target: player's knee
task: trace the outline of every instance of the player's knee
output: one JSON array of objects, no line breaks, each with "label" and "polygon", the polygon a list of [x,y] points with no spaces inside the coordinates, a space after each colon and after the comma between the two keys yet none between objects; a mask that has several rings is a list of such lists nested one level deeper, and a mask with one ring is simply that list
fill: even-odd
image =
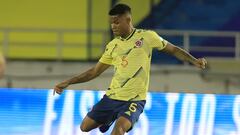
[{"label": "player's knee", "polygon": [[83,132],[89,132],[90,130],[85,122],[82,122],[80,126],[80,130]]},{"label": "player's knee", "polygon": [[121,117],[119,118],[118,118],[117,122],[116,122],[113,130],[111,135],[124,135],[131,127],[131,122],[127,119],[125,117]]},{"label": "player's knee", "polygon": [[125,135],[123,134],[127,131],[121,126],[115,126],[111,134],[112,135]]}]

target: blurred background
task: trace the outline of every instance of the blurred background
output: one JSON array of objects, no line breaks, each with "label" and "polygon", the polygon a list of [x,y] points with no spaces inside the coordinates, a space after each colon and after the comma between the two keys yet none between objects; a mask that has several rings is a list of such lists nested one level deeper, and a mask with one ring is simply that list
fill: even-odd
[{"label": "blurred background", "polygon": [[[152,62],[153,61],[150,90],[165,91],[182,91],[202,93],[239,93],[240,82],[239,80],[240,66],[239,62],[240,54],[240,18],[240,2],[237,0],[230,1],[224,0],[140,0],[100,0],[50,0],[33,1],[31,0],[9,0],[0,2],[0,50],[7,60],[7,67],[4,78],[0,82],[0,86],[5,87],[46,88],[51,88],[58,82],[71,76],[82,72],[94,65],[101,55],[107,43],[113,38],[111,32],[109,23],[108,12],[112,6],[118,3],[124,3],[129,4],[132,8],[133,20],[136,28],[151,29],[156,31],[163,37],[174,44],[184,48],[196,57],[206,57],[209,63],[208,68],[204,71],[200,71],[186,63],[182,63],[174,58],[165,54],[154,52]],[[74,88],[99,89],[105,90],[110,82],[113,71],[109,70],[99,78],[89,83],[71,86]]]},{"label": "blurred background", "polygon": [[[156,92],[155,94],[164,92],[171,93],[195,93],[198,100],[198,93],[207,94],[240,94],[240,0],[132,0],[24,0],[0,0],[0,52],[4,57],[6,61],[6,69],[3,76],[0,80],[0,86],[3,93],[9,95],[13,94],[17,96],[19,91],[15,89],[13,88],[23,88],[20,91],[36,89],[41,94],[41,89],[48,90],[54,87],[55,84],[74,75],[81,73],[95,64],[102,54],[106,44],[113,38],[110,28],[109,22],[108,13],[112,6],[118,3],[124,3],[131,6],[134,25],[136,28],[149,29],[155,30],[158,34],[170,42],[188,51],[196,57],[205,57],[208,61],[207,69],[200,70],[187,63],[183,63],[171,56],[154,51],[152,61],[150,84],[150,91]],[[113,72],[113,70],[109,69],[95,80],[82,84],[71,85],[68,89],[95,90],[105,90],[110,83]],[[238,110],[235,118],[239,118],[236,122],[240,125],[240,104],[237,104]],[[235,125],[237,132],[223,133],[234,135],[240,134],[240,127]],[[25,105],[27,104],[17,102],[11,106],[16,109],[16,105]],[[229,101],[235,101],[233,97],[226,95],[226,99],[230,98]],[[229,102],[222,100],[220,95],[216,102]],[[47,100],[45,94],[44,103],[51,99],[50,96]],[[7,102],[8,98],[1,96]],[[240,103],[239,97],[235,102]],[[10,134],[7,130],[4,134]]]},{"label": "blurred background", "polygon": [[[225,0],[143,0],[140,3],[139,0],[67,0],[53,0],[49,1],[45,0],[38,1],[24,0],[19,1],[15,0],[1,1],[0,8],[0,50],[7,60],[7,66],[4,78],[0,82],[0,86],[5,87],[44,88],[51,88],[58,82],[75,74],[78,74],[94,65],[101,55],[106,45],[112,38],[109,22],[108,13],[111,7],[117,3],[124,3],[129,4],[132,8],[133,20],[136,28],[151,29],[157,31],[160,35],[170,42],[187,50],[196,57],[206,57],[209,63],[208,69],[204,71],[200,71],[165,54],[154,52],[152,62],[153,63],[150,90],[171,91],[187,91],[201,93],[238,93],[240,86],[239,76],[240,68],[239,60],[240,56],[240,37],[239,33],[240,27],[240,2],[236,0],[229,1]],[[106,89],[109,84],[113,72],[109,70],[108,72],[92,82],[73,86],[73,88],[102,89]]]}]

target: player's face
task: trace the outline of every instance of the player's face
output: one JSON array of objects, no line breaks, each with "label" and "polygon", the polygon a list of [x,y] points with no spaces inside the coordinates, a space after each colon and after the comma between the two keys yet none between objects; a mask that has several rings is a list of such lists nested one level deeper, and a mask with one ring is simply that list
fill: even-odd
[{"label": "player's face", "polygon": [[129,17],[126,16],[128,15],[119,15],[115,16],[110,16],[110,20],[111,28],[113,32],[113,33],[115,36],[119,36],[124,37],[127,33],[129,29]]}]

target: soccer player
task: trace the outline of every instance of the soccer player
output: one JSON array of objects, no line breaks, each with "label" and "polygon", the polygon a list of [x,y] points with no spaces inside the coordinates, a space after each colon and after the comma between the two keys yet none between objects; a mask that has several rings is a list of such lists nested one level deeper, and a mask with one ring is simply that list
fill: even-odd
[{"label": "soccer player", "polygon": [[111,27],[115,37],[106,47],[105,51],[96,65],[85,72],[81,74],[66,80],[56,85],[54,89],[54,93],[61,94],[65,88],[72,84],[87,82],[97,77],[111,66],[114,66],[114,75],[111,83],[103,98],[98,103],[94,105],[92,109],[83,120],[81,124],[80,129],[85,132],[91,131],[92,129],[99,128],[101,132],[106,132],[113,122],[116,121],[113,129],[110,135],[122,135],[127,132],[130,131],[139,118],[140,115],[143,111],[146,100],[146,96],[148,91],[149,81],[150,64],[152,55],[152,49],[156,49],[160,51],[170,54],[183,61],[189,62],[197,67],[204,69],[207,61],[203,58],[197,59],[184,50],[174,45],[160,37],[156,32],[149,30],[135,29],[132,24],[131,9],[128,5],[122,4],[116,4],[109,12]]}]

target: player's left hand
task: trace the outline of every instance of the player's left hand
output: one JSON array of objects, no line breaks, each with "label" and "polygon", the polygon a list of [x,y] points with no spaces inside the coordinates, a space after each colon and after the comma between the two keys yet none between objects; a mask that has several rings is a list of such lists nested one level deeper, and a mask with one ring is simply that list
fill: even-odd
[{"label": "player's left hand", "polygon": [[199,58],[195,61],[194,65],[199,68],[204,69],[206,68],[207,62],[205,58]]}]

